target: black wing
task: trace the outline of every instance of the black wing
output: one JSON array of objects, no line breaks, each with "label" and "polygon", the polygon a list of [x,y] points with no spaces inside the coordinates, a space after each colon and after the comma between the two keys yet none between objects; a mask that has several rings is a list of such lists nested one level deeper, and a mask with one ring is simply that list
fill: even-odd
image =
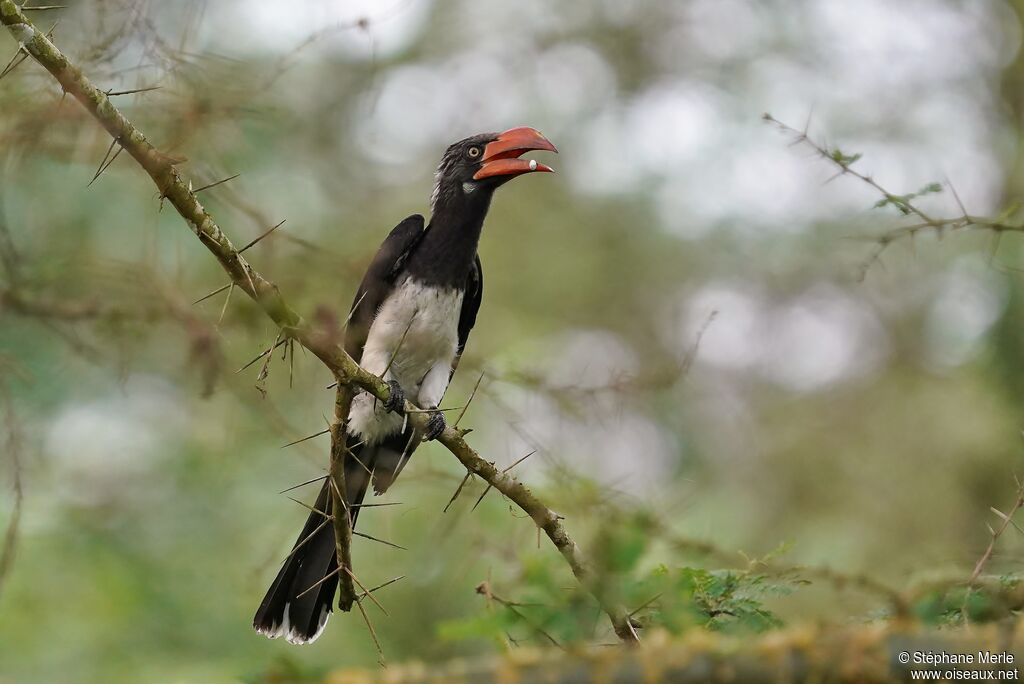
[{"label": "black wing", "polygon": [[482,265],[478,253],[468,276],[458,326],[458,346],[456,358],[453,362],[453,372],[457,367],[471,331],[475,324],[478,312],[482,301],[483,287]]},{"label": "black wing", "polygon": [[420,241],[424,233],[424,216],[415,214],[406,218],[395,227],[383,242],[368,268],[354,298],[345,334],[344,345],[346,351],[356,362],[360,361],[370,327],[380,307],[393,289],[396,278],[402,270],[409,255]]}]

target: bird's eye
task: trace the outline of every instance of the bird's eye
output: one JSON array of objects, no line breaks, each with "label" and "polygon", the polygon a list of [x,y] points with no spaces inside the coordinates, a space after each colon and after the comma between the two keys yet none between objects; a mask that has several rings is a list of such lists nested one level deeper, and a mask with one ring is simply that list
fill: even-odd
[{"label": "bird's eye", "polygon": [[469,147],[468,154],[470,158],[475,158],[479,157],[481,153],[481,149],[477,146]]}]

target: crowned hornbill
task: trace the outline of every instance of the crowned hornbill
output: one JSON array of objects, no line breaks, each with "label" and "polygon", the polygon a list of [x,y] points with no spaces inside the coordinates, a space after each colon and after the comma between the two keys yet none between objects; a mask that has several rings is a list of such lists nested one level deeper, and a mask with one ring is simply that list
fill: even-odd
[{"label": "crowned hornbill", "polygon": [[[378,494],[387,490],[420,442],[438,437],[446,425],[441,411],[432,411],[425,435],[412,428],[400,413],[406,397],[423,409],[438,408],[476,319],[482,296],[482,270],[476,248],[494,190],[515,176],[537,171],[551,172],[550,167],[519,156],[531,150],[558,150],[534,128],[517,128],[502,132],[476,135],[451,145],[441,159],[431,200],[432,217],[428,225],[419,214],[404,219],[386,238],[371,263],[354,298],[344,340],[345,351],[365,369],[382,376],[392,389],[388,403],[363,392],[353,398],[346,425],[348,452],[343,466],[353,526],[370,482]],[[254,629],[269,637],[285,636],[292,643],[310,643],[321,634],[331,610],[337,586],[337,559],[333,527],[322,523],[333,512],[326,479],[309,518],[254,617]]]}]

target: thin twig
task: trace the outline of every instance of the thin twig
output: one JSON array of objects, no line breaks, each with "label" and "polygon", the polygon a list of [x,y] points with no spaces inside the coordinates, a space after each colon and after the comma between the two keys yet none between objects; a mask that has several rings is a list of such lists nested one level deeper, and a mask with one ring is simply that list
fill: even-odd
[{"label": "thin twig", "polygon": [[440,407],[431,409],[411,409],[405,412],[412,414],[423,413],[430,414],[440,412],[456,411],[457,410],[463,409],[466,407],[450,407],[444,408]]},{"label": "thin twig", "polygon": [[551,644],[560,649],[565,650],[563,646],[546,631],[540,626],[536,624],[518,609],[519,604],[504,599],[494,594],[490,587],[488,582],[483,582],[475,588],[478,594],[485,595],[488,599],[497,602],[511,612],[530,628],[547,639]]},{"label": "thin twig", "polygon": [[373,593],[381,589],[405,578],[405,574],[391,579],[381,584],[364,591],[356,597],[361,598],[368,595]]},{"label": "thin twig", "polygon": [[331,522],[325,519],[323,522],[308,535],[295,545],[288,555],[286,556],[285,561],[291,558],[302,546],[316,535],[322,528]]},{"label": "thin twig", "polygon": [[311,435],[302,438],[286,444],[279,448],[283,449],[306,441],[322,435],[330,433],[330,428],[327,428]]},{"label": "thin twig", "polygon": [[340,565],[322,578],[300,593],[296,595],[296,599],[300,598],[304,595],[320,585],[341,571]]},{"label": "thin twig", "polygon": [[108,148],[105,154],[94,173],[94,175],[87,185],[87,187],[92,185],[93,182],[102,174],[106,167],[107,162],[114,148],[118,141],[115,137],[114,139],[112,139]]},{"label": "thin twig", "polygon": [[354,583],[362,590],[362,594],[357,596],[357,601],[364,597],[369,598],[386,616],[390,616],[382,605],[360,581],[352,571],[345,567],[346,572],[350,575]]},{"label": "thin twig", "polygon": [[[239,173],[217,181],[205,185],[193,190],[194,195],[201,192],[232,180],[239,177],[241,174]],[[241,249],[240,252],[245,250]]]},{"label": "thin twig", "polygon": [[913,238],[919,231],[932,230],[941,237],[946,231],[969,229],[991,231],[998,235],[1007,232],[1024,232],[1024,225],[1013,224],[997,219],[973,216],[968,213],[952,185],[947,182],[961,211],[960,216],[948,217],[932,217],[911,200],[918,194],[903,195],[889,191],[869,175],[860,172],[853,168],[853,164],[860,159],[860,155],[847,156],[836,148],[830,148],[813,140],[805,131],[798,131],[766,113],[761,117],[793,138],[793,145],[804,144],[838,168],[838,175],[849,175],[868,185],[882,196],[879,206],[890,203],[905,214],[917,216],[921,222],[898,227],[874,239],[876,247],[862,264],[860,275],[863,280],[873,263],[881,263],[880,258],[888,246],[905,237]]},{"label": "thin twig", "polygon": [[162,86],[151,86],[147,87],[118,91],[106,91],[106,96],[118,96],[141,93],[159,90]]},{"label": "thin twig", "polygon": [[[31,54],[24,45],[21,45],[6,67],[0,72],[0,79],[1,79],[10,73],[26,60]],[[47,38],[51,37],[57,23],[56,21],[46,34]],[[19,60],[19,55],[21,56]]]},{"label": "thin twig", "polygon": [[278,228],[282,226],[286,221],[286,218],[270,228],[253,240],[248,243],[238,250],[239,255],[240,254],[257,244],[272,233]]},{"label": "thin twig", "polygon": [[[524,461],[537,452],[536,448],[522,457],[501,471],[502,473],[506,473],[512,470],[517,465]],[[480,496],[470,511],[475,511],[486,495],[491,489],[493,486],[489,483]]]},{"label": "thin twig", "polygon": [[967,605],[973,587],[993,554],[997,541],[1011,524],[1019,529],[1012,519],[1015,514],[1024,506],[1024,485],[1019,481],[1014,503],[1006,514],[993,507],[991,509],[1003,522],[992,532],[990,540],[984,552],[977,562],[966,584],[966,591],[961,612],[966,622],[967,616]]},{"label": "thin twig", "polygon": [[238,374],[273,352],[273,350],[285,342],[279,338],[272,347],[264,351],[241,367],[234,373]]},{"label": "thin twig", "polygon": [[444,508],[442,512],[446,513],[458,497],[468,481],[473,475],[472,471],[467,471],[467,472],[450,499]]},{"label": "thin twig", "polygon": [[369,293],[369,291],[366,291],[360,296],[352,307],[346,318],[345,322],[342,327],[342,333],[343,335],[353,317],[356,311],[361,304]]},{"label": "thin twig", "polygon": [[294,372],[295,350],[295,339],[289,338],[286,348],[288,353],[289,367],[289,387],[290,389],[294,387]]},{"label": "thin twig", "polygon": [[352,534],[373,541],[395,548],[402,550],[408,550],[407,548],[399,545],[373,536],[365,533],[353,530]]},{"label": "thin twig", "polygon": [[255,387],[262,395],[266,396],[265,382],[269,375],[269,367],[273,357],[272,351],[288,340],[283,337],[284,331],[279,331],[275,342],[265,356],[264,361],[258,374],[255,383]]},{"label": "thin twig", "polygon": [[346,385],[339,385],[335,394],[334,419],[331,425],[331,440],[329,481],[331,485],[331,496],[332,510],[336,513],[333,518],[337,563],[345,572],[340,575],[338,601],[339,610],[350,611],[353,601],[357,604],[372,633],[372,628],[360,603],[356,598],[352,578],[352,563],[351,548],[353,532],[351,511],[348,506],[345,467],[346,456],[352,454],[347,445],[348,436],[345,427],[345,421],[348,415],[353,395],[351,388]]},{"label": "thin twig", "polygon": [[646,601],[639,606],[627,615],[631,618],[641,611],[659,599],[664,593],[658,593],[650,599]]},{"label": "thin twig", "polygon": [[313,483],[324,480],[329,476],[325,475],[322,475],[293,486],[279,492],[279,494],[283,494],[288,492]]},{"label": "thin twig", "polygon": [[363,608],[361,599],[356,599],[355,602],[358,609],[362,616],[374,643],[380,664],[384,665],[384,656],[382,648],[376,633],[370,620],[364,608]]},{"label": "thin twig", "polygon": [[305,503],[298,499],[289,496],[288,499],[312,512],[317,514],[329,521],[333,519],[333,516],[322,510],[318,509],[311,505]]},{"label": "thin twig", "polygon": [[387,364],[384,369],[380,374],[380,378],[385,378],[403,345],[411,327],[415,320],[414,316],[410,321],[399,340]]},{"label": "thin twig", "polygon": [[453,427],[457,428],[459,423],[472,403],[483,379],[486,371],[481,371],[480,375],[477,380],[469,397],[461,412],[454,422]]},{"label": "thin twig", "polygon": [[231,282],[228,289],[228,293],[225,299],[217,322],[217,326],[220,326],[223,321],[229,306],[231,299],[232,294],[235,288],[235,283]]},{"label": "thin twig", "polygon": [[232,281],[231,283],[226,284],[211,292],[192,302],[193,306],[194,305],[198,304],[228,289],[234,285]]},{"label": "thin twig", "polygon": [[0,73],[0,80],[16,68],[29,57],[29,53],[23,50],[23,48],[19,47],[15,54]]}]

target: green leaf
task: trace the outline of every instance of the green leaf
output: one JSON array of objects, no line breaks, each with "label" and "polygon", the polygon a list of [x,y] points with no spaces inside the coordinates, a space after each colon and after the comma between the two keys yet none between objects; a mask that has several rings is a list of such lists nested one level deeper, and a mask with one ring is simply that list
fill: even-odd
[{"label": "green leaf", "polygon": [[849,166],[862,158],[862,153],[856,153],[851,155],[847,155],[837,148],[830,151],[830,158],[834,161],[844,166]]}]

